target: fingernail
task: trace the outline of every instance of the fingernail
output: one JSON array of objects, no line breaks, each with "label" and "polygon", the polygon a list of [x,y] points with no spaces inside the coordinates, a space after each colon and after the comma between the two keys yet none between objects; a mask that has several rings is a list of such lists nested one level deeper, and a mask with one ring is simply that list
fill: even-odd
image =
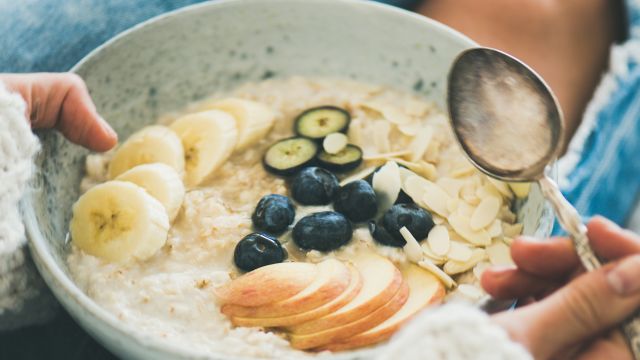
[{"label": "fingernail", "polygon": [[640,255],[635,255],[622,261],[608,272],[606,275],[607,281],[614,291],[620,295],[627,296],[640,291]]},{"label": "fingernail", "polygon": [[110,135],[114,137],[117,137],[117,133],[115,131],[108,123],[104,118],[100,117],[100,121],[101,119],[103,129]]}]

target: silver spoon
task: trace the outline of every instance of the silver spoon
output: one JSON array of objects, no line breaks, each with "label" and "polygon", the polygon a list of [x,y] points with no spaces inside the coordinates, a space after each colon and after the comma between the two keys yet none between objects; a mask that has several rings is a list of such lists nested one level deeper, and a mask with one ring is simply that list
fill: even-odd
[{"label": "silver spoon", "polygon": [[[550,201],[561,225],[571,236],[577,253],[584,267],[590,272],[602,266],[588,243],[587,230],[577,211],[564,197],[553,180],[544,173],[547,165],[558,157],[563,145],[564,123],[557,100],[545,82],[529,67],[513,57],[497,50],[485,48],[475,48],[462,52],[454,62],[449,74],[448,93],[448,104],[451,124],[458,141],[469,159],[479,170],[492,177],[509,182],[526,182],[537,181],[545,198]],[[640,317],[635,316],[623,324],[623,329],[636,360],[640,360]]]}]

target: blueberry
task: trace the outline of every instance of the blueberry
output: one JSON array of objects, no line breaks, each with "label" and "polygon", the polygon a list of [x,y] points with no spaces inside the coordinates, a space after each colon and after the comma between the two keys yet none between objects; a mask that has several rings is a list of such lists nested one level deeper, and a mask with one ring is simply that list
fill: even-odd
[{"label": "blueberry", "polygon": [[295,216],[295,209],[293,204],[289,198],[285,196],[276,194],[271,194],[263,197],[261,199],[258,203],[252,216],[252,220],[255,228],[272,234],[279,234],[285,231],[291,223],[293,223]]},{"label": "blueberry", "polygon": [[330,251],[336,249],[350,241],[352,234],[352,227],[349,221],[341,213],[330,211],[325,211],[312,214],[300,219],[293,228],[292,237],[297,246],[303,249],[308,250]]},{"label": "blueberry", "polygon": [[325,205],[330,203],[339,187],[338,178],[332,173],[325,169],[317,167],[308,167],[299,172],[293,179],[291,187],[292,197],[301,204],[308,205]]},{"label": "blueberry", "polygon": [[336,194],[334,202],[334,206],[335,210],[345,215],[350,220],[354,222],[360,222],[365,221],[374,217],[377,211],[377,203],[374,191],[370,184],[363,180],[358,180],[349,183],[339,189]]},{"label": "blueberry", "polygon": [[234,261],[237,267],[244,271],[251,271],[260,267],[284,261],[286,257],[286,253],[279,241],[275,238],[265,234],[257,233],[253,233],[243,238],[235,247],[234,256]]},{"label": "blueberry", "polygon": [[396,247],[402,247],[406,244],[406,240],[399,241],[392,237],[386,229],[382,226],[374,221],[369,222],[369,230],[371,234],[375,241],[383,245],[391,246]]},{"label": "blueberry", "polygon": [[406,242],[400,233],[401,227],[406,227],[419,242],[426,238],[429,232],[435,224],[430,214],[419,206],[414,204],[396,204],[391,207],[384,215],[382,219],[382,225],[392,238],[396,239],[396,244],[403,246]]}]

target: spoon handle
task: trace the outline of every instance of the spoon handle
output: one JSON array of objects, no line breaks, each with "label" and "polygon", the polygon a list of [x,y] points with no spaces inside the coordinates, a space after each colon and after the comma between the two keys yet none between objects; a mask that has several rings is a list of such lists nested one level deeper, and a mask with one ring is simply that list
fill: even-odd
[{"label": "spoon handle", "polygon": [[[570,235],[573,241],[577,253],[583,265],[589,272],[601,267],[601,263],[589,245],[586,226],[582,222],[577,210],[566,199],[559,190],[555,182],[545,175],[538,182],[541,188],[543,195],[551,202],[560,223],[563,227]],[[640,313],[636,313],[624,322],[622,328],[631,350],[636,360],[640,360]]]}]

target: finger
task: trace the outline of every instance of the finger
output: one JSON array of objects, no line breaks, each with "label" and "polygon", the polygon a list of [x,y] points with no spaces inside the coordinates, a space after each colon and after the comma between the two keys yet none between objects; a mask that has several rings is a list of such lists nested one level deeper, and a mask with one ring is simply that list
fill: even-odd
[{"label": "finger", "polygon": [[577,356],[574,357],[578,360],[598,360],[605,359],[628,360],[633,360],[633,357],[621,332],[619,331],[612,331],[610,335],[604,338],[598,339],[591,344],[586,348]]},{"label": "finger", "polygon": [[97,151],[104,151],[113,147],[117,141],[117,136],[108,124],[99,116],[83,81],[79,76],[70,73],[58,74],[43,74],[5,74],[0,78],[11,90],[18,91],[23,97],[27,104],[27,114],[33,128],[58,128],[70,141]]},{"label": "finger", "polygon": [[609,260],[614,260],[626,256],[640,253],[640,237],[631,231],[623,229],[611,221],[601,216],[594,216],[587,225],[590,242],[595,252],[604,259]]},{"label": "finger", "polygon": [[614,264],[608,265],[596,271],[584,274],[545,299],[526,307],[518,309],[509,314],[496,315],[496,321],[506,328],[515,339],[522,340],[536,358],[548,358],[566,347],[585,341],[614,327],[635,311],[640,305],[640,279],[637,275],[640,271],[640,255],[634,255]]},{"label": "finger", "polygon": [[511,254],[515,263],[520,270],[540,277],[555,279],[564,279],[580,265],[579,260],[576,254],[571,240],[564,238],[552,238],[548,240],[542,240],[526,237],[518,237],[511,246]]},{"label": "finger", "polygon": [[558,287],[560,283],[547,279],[538,277],[534,275],[520,271],[515,268],[507,268],[493,267],[485,270],[482,275],[481,280],[482,287],[493,297],[497,299],[519,299],[527,297],[535,297]]}]

